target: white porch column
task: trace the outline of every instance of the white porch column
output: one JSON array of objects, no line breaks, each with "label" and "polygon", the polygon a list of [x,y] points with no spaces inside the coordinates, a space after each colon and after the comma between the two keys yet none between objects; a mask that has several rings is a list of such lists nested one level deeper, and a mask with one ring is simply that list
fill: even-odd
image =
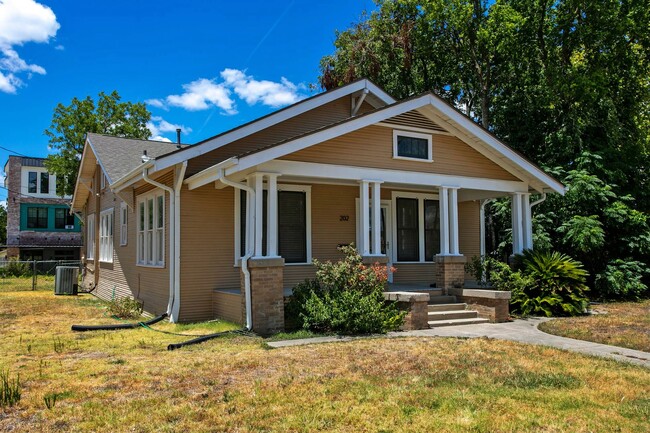
[{"label": "white porch column", "polygon": [[449,188],[449,236],[449,255],[459,255],[459,238],[458,215],[458,188]]},{"label": "white porch column", "polygon": [[255,194],[255,216],[254,253],[255,257],[263,257],[263,182],[263,174],[255,174],[251,176],[254,182]]},{"label": "white porch column", "polygon": [[523,193],[512,193],[512,200],[511,208],[512,214],[512,234],[513,254],[520,254],[523,250],[523,246],[524,242],[523,237],[523,231],[522,198]]},{"label": "white porch column", "polygon": [[531,215],[530,197],[530,193],[522,194],[522,198],[523,240],[523,249],[533,249],[532,213]]},{"label": "white porch column", "polygon": [[360,204],[361,234],[360,238],[361,244],[358,248],[360,255],[365,256],[369,255],[370,251],[370,240],[369,231],[370,227],[369,210],[369,181],[365,180],[360,180]]},{"label": "white porch column", "polygon": [[440,220],[440,255],[449,255],[450,251],[449,238],[449,215],[450,217],[448,194],[448,188],[441,186],[439,189]]},{"label": "white porch column", "polygon": [[277,174],[268,174],[268,179],[267,224],[267,255],[270,257],[278,257],[278,207]]},{"label": "white porch column", "polygon": [[381,255],[381,211],[380,182],[374,181],[376,182],[372,182],[372,210],[371,208],[372,222],[371,226],[372,228],[372,255]]}]

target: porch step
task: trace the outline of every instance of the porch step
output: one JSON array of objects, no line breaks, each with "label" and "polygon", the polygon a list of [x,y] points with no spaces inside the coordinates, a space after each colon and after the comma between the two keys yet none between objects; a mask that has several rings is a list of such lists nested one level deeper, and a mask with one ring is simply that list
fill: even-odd
[{"label": "porch step", "polygon": [[430,296],[430,299],[429,304],[453,304],[457,303],[457,301],[456,296],[450,295],[439,295],[437,296]]},{"label": "porch step", "polygon": [[477,317],[475,318],[455,319],[435,321],[429,321],[429,327],[431,328],[449,326],[476,324],[489,323],[489,320]]},{"label": "porch step", "polygon": [[467,309],[467,304],[463,303],[455,303],[451,304],[428,304],[428,311],[431,312],[458,311],[463,311]]},{"label": "porch step", "polygon": [[460,319],[473,319],[478,317],[477,312],[470,310],[454,310],[450,311],[436,311],[428,313],[428,317],[429,323],[439,321],[444,321]]}]

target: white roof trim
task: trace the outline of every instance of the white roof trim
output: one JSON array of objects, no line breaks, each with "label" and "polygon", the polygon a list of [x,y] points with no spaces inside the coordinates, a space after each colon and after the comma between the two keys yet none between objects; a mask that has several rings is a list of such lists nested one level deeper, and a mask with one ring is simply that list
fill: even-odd
[{"label": "white roof trim", "polygon": [[[478,126],[470,119],[455,110],[442,100],[430,94],[426,94],[419,97],[402,102],[373,113],[370,113],[343,123],[287,142],[240,158],[238,165],[226,169],[226,175],[230,175],[317,144],[374,124],[396,115],[426,106],[430,106],[456,123],[461,129],[482,141],[491,149],[501,156],[501,159],[510,161],[524,173],[530,176],[541,184],[563,195],[565,190],[563,185],[548,175]],[[474,148],[477,143],[466,143]]]},{"label": "white roof trim", "polygon": [[238,163],[238,158],[233,157],[212,166],[186,179],[184,183],[188,185],[188,189],[190,190],[198,188],[212,182],[215,182],[220,179],[220,173],[222,169],[226,169],[235,165]]},{"label": "white roof trim", "polygon": [[321,94],[300,102],[248,124],[194,146],[189,147],[180,152],[161,157],[155,163],[154,171],[158,171],[176,164],[202,155],[230,143],[311,110],[345,96],[367,89],[387,105],[393,104],[397,101],[366,78],[350,84]]}]

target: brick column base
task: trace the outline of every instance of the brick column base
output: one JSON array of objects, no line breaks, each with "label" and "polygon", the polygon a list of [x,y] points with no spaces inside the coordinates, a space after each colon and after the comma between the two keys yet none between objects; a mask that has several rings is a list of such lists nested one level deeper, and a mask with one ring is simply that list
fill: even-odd
[{"label": "brick column base", "polygon": [[452,288],[459,288],[464,286],[465,280],[465,266],[466,260],[465,256],[450,256],[436,255],[436,262],[435,275],[437,288],[441,288],[447,291]]},{"label": "brick column base", "polygon": [[[283,281],[284,259],[280,258],[252,258],[247,262],[251,280],[251,303],[253,331],[264,336],[285,330],[284,315],[284,292]],[[241,285],[243,317],[246,317],[245,306],[245,279],[242,271],[241,276]]]},{"label": "brick column base", "polygon": [[408,292],[384,292],[384,298],[388,301],[396,301],[400,311],[407,311],[407,314],[401,327],[400,330],[413,330],[428,329],[428,303],[430,299],[430,295],[426,293]]}]

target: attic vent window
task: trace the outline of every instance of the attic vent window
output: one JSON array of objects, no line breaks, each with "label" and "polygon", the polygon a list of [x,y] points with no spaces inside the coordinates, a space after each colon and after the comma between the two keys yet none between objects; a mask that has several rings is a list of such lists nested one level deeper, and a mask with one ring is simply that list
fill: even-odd
[{"label": "attic vent window", "polygon": [[393,157],[396,159],[404,159],[431,162],[433,161],[432,156],[432,135],[406,131],[399,131],[395,130],[393,133]]}]

